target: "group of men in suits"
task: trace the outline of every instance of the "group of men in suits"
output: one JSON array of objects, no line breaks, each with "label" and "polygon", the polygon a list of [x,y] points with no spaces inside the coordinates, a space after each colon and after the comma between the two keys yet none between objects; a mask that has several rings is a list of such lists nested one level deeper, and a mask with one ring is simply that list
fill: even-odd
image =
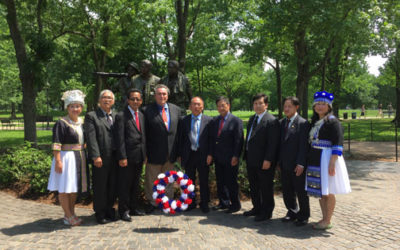
[{"label": "group of men in suits", "polygon": [[[246,161],[247,170],[253,207],[251,210],[244,212],[244,216],[255,216],[255,221],[261,221],[271,219],[275,204],[273,187],[275,172],[277,165],[281,170],[281,180],[283,191],[283,196],[285,205],[288,211],[286,215],[282,220],[284,222],[294,221],[297,226],[307,225],[310,214],[309,202],[307,194],[305,190],[305,171],[308,142],[308,136],[309,126],[308,122],[297,113],[300,103],[296,97],[288,97],[283,100],[285,117],[280,121],[268,112],[268,97],[264,94],[258,94],[253,97],[253,107],[255,114],[249,119],[246,136],[244,157]],[[297,204],[296,197],[299,199]]]},{"label": "group of men in suits", "polygon": [[[125,221],[131,221],[131,215],[139,216],[145,214],[137,208],[140,178],[143,164],[146,163],[145,176],[145,194],[149,204],[147,212],[153,212],[155,204],[151,196],[153,183],[159,173],[174,169],[174,164],[177,158],[178,128],[181,112],[180,108],[168,101],[169,90],[167,86],[160,84],[155,87],[155,102],[148,105],[142,109],[141,105],[143,101],[142,92],[137,89],[128,89],[126,96],[127,104],[121,112],[116,115],[111,109],[115,101],[113,92],[109,90],[103,90],[99,97],[98,110],[86,113],[84,128],[88,154],[92,166],[93,200],[96,219],[98,223],[104,224],[117,219],[113,206],[118,196],[118,209],[119,217]],[[168,187],[167,194],[171,198],[173,194],[172,187]]]},{"label": "group of men in suits", "polygon": [[[180,162],[189,178],[195,181],[198,172],[200,191],[200,209],[205,213],[209,212],[210,191],[208,178],[210,166],[214,161],[219,204],[213,210],[224,209],[226,213],[234,213],[241,209],[239,195],[238,174],[239,162],[243,148],[246,162],[253,208],[243,214],[247,216],[255,216],[256,222],[270,219],[274,208],[273,183],[276,165],[281,167],[284,199],[288,212],[283,221],[296,221],[297,226],[306,224],[309,216],[308,198],[304,190],[305,173],[304,169],[307,145],[308,122],[297,114],[299,103],[295,97],[285,98],[284,111],[287,117],[279,121],[267,111],[269,98],[263,94],[257,94],[253,99],[253,106],[255,113],[250,119],[247,126],[247,134],[244,140],[242,120],[230,113],[230,101],[224,97],[219,97],[216,102],[219,115],[213,118],[203,114],[204,102],[199,96],[191,98],[189,108],[192,113],[181,118],[182,110],[168,101],[169,91],[167,85],[159,84],[154,88],[155,102],[141,108],[143,100],[142,93],[139,89],[129,89],[126,96],[127,104],[122,112],[115,114],[110,110],[115,101],[113,93],[109,90],[102,91],[99,98],[99,107],[96,111],[88,112],[85,118],[85,132],[89,157],[93,166],[92,175],[94,198],[94,209],[97,221],[102,224],[116,219],[113,206],[118,196],[118,216],[125,221],[131,221],[131,216],[145,215],[138,208],[138,192],[143,163],[145,166],[145,196],[148,202],[146,212],[151,213],[156,207],[152,197],[153,182],[160,173],[173,169],[176,161]],[[169,198],[173,198],[173,186],[168,186],[165,193]],[[187,210],[195,209],[197,203],[195,199]],[[296,201],[296,194],[299,200],[299,207]]]}]

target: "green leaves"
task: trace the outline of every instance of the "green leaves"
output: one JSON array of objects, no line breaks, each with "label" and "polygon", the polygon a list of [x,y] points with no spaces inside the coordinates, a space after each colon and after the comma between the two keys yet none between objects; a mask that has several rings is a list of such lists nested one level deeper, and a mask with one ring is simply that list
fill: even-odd
[{"label": "green leaves", "polygon": [[40,150],[32,147],[28,142],[25,145],[12,148],[7,151],[7,153],[0,156],[0,182],[3,187],[18,183],[20,185],[28,185],[27,193],[32,193],[41,194],[47,192],[47,185],[51,164],[51,155],[49,151]]}]

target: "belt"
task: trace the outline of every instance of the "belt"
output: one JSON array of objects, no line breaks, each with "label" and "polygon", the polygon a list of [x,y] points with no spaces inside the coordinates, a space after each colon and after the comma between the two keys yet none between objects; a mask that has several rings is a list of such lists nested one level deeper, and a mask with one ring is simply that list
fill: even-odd
[{"label": "belt", "polygon": [[79,151],[84,149],[84,145],[82,144],[65,144],[61,145],[61,150],[64,151]]}]

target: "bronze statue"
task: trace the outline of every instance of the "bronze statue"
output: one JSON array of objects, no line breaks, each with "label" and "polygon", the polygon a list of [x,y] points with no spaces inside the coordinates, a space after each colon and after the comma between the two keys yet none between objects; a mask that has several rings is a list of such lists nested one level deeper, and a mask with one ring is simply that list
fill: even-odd
[{"label": "bronze statue", "polygon": [[151,73],[152,63],[148,60],[144,60],[141,62],[140,69],[140,74],[136,76],[132,79],[132,82],[135,88],[141,90],[143,94],[143,105],[151,104],[154,100],[154,87],[159,83],[160,79],[160,78],[156,76]]},{"label": "bronze statue", "polygon": [[192,97],[192,92],[188,78],[184,74],[179,71],[179,63],[174,60],[169,60],[167,67],[168,71],[168,75],[164,77],[161,81],[161,83],[167,86],[170,90],[169,101],[179,106],[182,110],[182,115],[186,115],[186,110],[188,109],[190,101]]},{"label": "bronze statue", "polygon": [[117,82],[111,87],[112,89],[115,93],[119,93],[119,97],[115,100],[120,100],[115,103],[115,105],[118,110],[122,110],[126,103],[126,94],[127,90],[133,87],[133,85],[132,81],[133,77],[139,74],[139,69],[138,65],[134,62],[130,62],[125,68],[126,73],[117,73],[99,72],[95,72],[93,73],[94,75],[102,77],[105,81],[106,82],[109,77],[115,78],[119,78],[118,82]]},{"label": "bronze statue", "polygon": [[127,90],[128,90],[134,86],[132,81],[135,76],[139,74],[139,69],[138,65],[134,62],[130,62],[126,67],[125,69],[127,73],[128,74],[124,77],[123,77],[118,81],[116,90],[118,90],[119,95],[120,93],[120,98],[118,103],[117,104],[117,108],[121,111],[126,104],[126,99]]}]

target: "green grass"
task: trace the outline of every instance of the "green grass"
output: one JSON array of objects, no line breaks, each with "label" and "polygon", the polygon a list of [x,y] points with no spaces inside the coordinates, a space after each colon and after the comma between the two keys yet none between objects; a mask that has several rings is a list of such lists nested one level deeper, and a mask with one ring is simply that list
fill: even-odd
[{"label": "green grass", "polygon": [[[348,124],[350,124],[350,139],[356,141],[395,141],[395,133],[394,126],[391,122],[391,118],[375,119],[351,119],[351,113],[356,112],[358,118],[361,112],[362,111],[356,110],[340,110],[339,115],[340,118],[343,118],[343,113],[347,111],[349,119],[341,121],[344,129],[344,137],[347,141],[348,137],[349,139]],[[252,111],[233,111],[232,113],[236,116],[243,120],[244,132],[246,134],[246,127],[250,116],[255,113]],[[378,110],[366,110],[366,116],[375,118],[378,113]],[[215,110],[206,110],[204,113],[209,116],[217,116],[218,112]],[[313,116],[311,109],[309,112],[309,117]],[[372,122],[372,138],[371,135],[371,120]],[[278,112],[270,112],[276,115]]]},{"label": "green grass", "polygon": [[[24,131],[20,130],[1,130],[0,133],[0,148],[8,148],[13,146],[22,145],[24,142]],[[51,144],[52,140],[52,131],[50,130],[38,130],[37,133],[37,140],[39,145],[47,144]]]},{"label": "green grass", "polygon": [[[342,120],[342,124],[344,129],[344,137],[346,141],[349,137],[348,127],[350,123],[350,139],[353,141],[395,141],[395,132],[394,127],[389,118],[385,118],[383,119],[360,119],[352,120],[354,119]],[[20,145],[24,143],[24,132],[20,130],[0,130],[0,148],[8,148],[12,146]],[[37,132],[38,144],[50,144],[52,137],[52,130],[38,130]],[[244,134],[246,133],[246,127],[249,117],[255,113],[252,111],[232,111],[233,114],[243,120]],[[215,110],[207,110],[203,113],[210,116],[217,116],[218,112]],[[358,116],[360,112],[356,110],[340,110],[340,117],[343,118],[343,112],[348,112],[350,118],[351,112],[357,112]],[[372,117],[376,116],[377,110],[375,113],[367,111],[367,116]],[[46,123],[37,123],[37,127],[46,127]],[[372,138],[371,135],[371,120],[372,122]],[[50,123],[50,127],[51,129],[54,123]]]},{"label": "green grass", "polygon": [[[342,123],[344,130],[344,137],[347,141],[350,135],[350,140],[361,141],[395,141],[395,128],[391,121],[393,119],[385,118],[383,119],[369,119],[363,120],[365,119],[349,120],[343,120]],[[372,130],[371,127],[371,121],[372,123]],[[349,132],[349,125],[350,127],[350,133]]]}]

